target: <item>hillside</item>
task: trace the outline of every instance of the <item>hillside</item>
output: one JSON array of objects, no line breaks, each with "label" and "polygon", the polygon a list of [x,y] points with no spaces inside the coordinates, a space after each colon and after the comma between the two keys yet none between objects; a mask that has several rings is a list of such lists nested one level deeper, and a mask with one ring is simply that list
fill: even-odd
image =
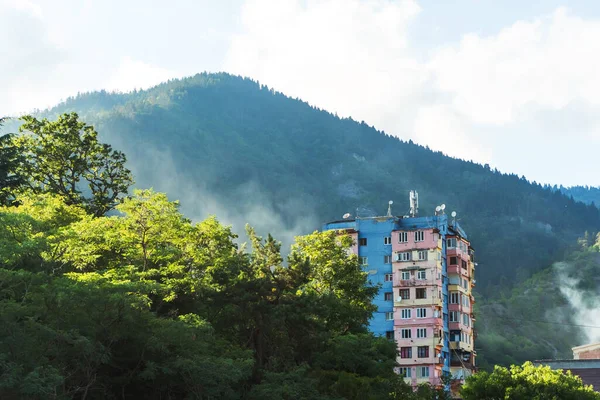
[{"label": "hillside", "polygon": [[[48,116],[74,110],[100,131],[100,137],[126,153],[138,187],[151,187],[181,201],[184,213],[198,221],[213,213],[240,233],[245,222],[255,225],[260,234],[271,232],[287,245],[294,235],[307,233],[346,212],[363,216],[385,213],[388,200],[393,199],[395,214],[405,214],[408,208],[407,194],[410,189],[419,190],[422,214],[431,213],[437,204],[446,203],[449,210],[456,210],[475,247],[477,260],[477,292],[485,304],[493,304],[515,286],[531,284],[526,279],[565,257],[585,231],[599,231],[600,213],[596,207],[577,202],[561,193],[529,182],[523,177],[504,174],[473,162],[459,160],[383,133],[364,123],[338,117],[249,80],[225,74],[200,74],[193,77],[167,82],[149,90],[128,94],[92,93],[80,95],[47,112]],[[493,338],[503,324],[482,302],[480,321],[488,317],[488,338]],[[531,357],[544,357],[551,345],[531,352]],[[563,353],[573,343],[567,342],[559,344]],[[497,361],[501,356],[492,356],[488,361]],[[517,330],[516,336],[527,334]]]},{"label": "hillside", "polygon": [[563,193],[568,196],[572,196],[576,200],[588,204],[594,203],[596,206],[600,205],[600,188],[591,186],[578,186],[568,187],[566,188],[561,186],[558,188],[555,187],[555,190],[559,190]]},{"label": "hillside", "polygon": [[484,294],[497,285],[522,279],[562,256],[564,249],[586,230],[597,230],[600,225],[600,214],[596,208],[572,201],[567,197],[513,175],[506,175],[477,164],[451,158],[418,145],[389,136],[361,122],[340,118],[264,87],[253,81],[224,74],[201,74],[190,78],[168,82],[149,90],[128,94],[90,93],[71,99],[52,110],[51,115],[74,109],[96,126],[103,138],[125,152],[139,187],[153,186],[181,200],[188,215],[201,217],[212,212],[235,223],[239,218],[277,231],[299,229],[293,233],[305,233],[344,213],[359,210],[360,215],[384,214],[388,199],[396,200],[395,213],[404,214],[407,210],[407,191],[417,189],[421,196],[421,213],[430,213],[437,204],[446,203],[451,210],[455,210],[472,238],[480,267],[478,271],[478,288]]}]

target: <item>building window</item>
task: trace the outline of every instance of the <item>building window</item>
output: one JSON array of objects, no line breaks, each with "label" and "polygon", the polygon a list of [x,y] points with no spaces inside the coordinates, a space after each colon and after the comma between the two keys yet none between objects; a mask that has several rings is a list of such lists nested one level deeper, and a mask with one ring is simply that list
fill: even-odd
[{"label": "building window", "polygon": [[468,280],[466,279],[462,279],[462,283],[463,283],[462,285],[464,289],[468,289]]},{"label": "building window", "polygon": [[427,309],[425,308],[417,308],[417,318],[426,318],[427,316]]},{"label": "building window", "polygon": [[367,238],[360,238],[359,241],[359,246],[367,246]]},{"label": "building window", "polygon": [[450,238],[446,241],[448,249],[449,248],[456,248],[456,239],[454,238]]},{"label": "building window", "polygon": [[450,295],[450,303],[453,304],[459,304],[459,292],[451,292]]},{"label": "building window", "polygon": [[417,377],[421,378],[425,378],[429,377],[429,367],[417,367]]},{"label": "building window", "polygon": [[418,251],[418,260],[421,261],[427,260],[427,251]]},{"label": "building window", "polygon": [[395,336],[394,333],[394,331],[386,331],[386,338],[390,340],[393,340]]},{"label": "building window", "polygon": [[406,232],[399,232],[399,236],[398,241],[400,243],[404,243],[408,242],[408,233]]},{"label": "building window", "polygon": [[469,297],[467,295],[463,294],[462,297],[462,306],[465,307],[469,307]]},{"label": "building window", "polygon": [[393,293],[391,292],[387,292],[385,293],[384,294],[384,300],[387,301],[393,301]]},{"label": "building window", "polygon": [[426,293],[426,288],[417,288],[416,290],[416,294],[415,298],[418,299],[425,299],[427,298]]},{"label": "building window", "polygon": [[410,261],[411,259],[411,252],[404,252],[400,253],[397,253],[397,261]]},{"label": "building window", "polygon": [[465,269],[466,271],[467,267],[467,262],[465,260],[461,260],[461,265],[462,269]]},{"label": "building window", "polygon": [[429,356],[429,346],[418,346],[418,358],[428,358]]},{"label": "building window", "polygon": [[410,297],[410,289],[399,289],[399,295],[402,300],[409,299]]},{"label": "building window", "polygon": [[401,358],[412,358],[412,347],[401,347],[400,354]]},{"label": "building window", "polygon": [[411,309],[402,309],[401,312],[401,318],[404,319],[410,319],[411,317]]},{"label": "building window", "polygon": [[421,280],[425,280],[427,279],[426,276],[426,271],[424,270],[420,271],[418,271],[417,274],[417,279]]},{"label": "building window", "polygon": [[406,271],[405,271],[401,273],[402,280],[409,280],[410,278],[410,272]]},{"label": "building window", "polygon": [[390,255],[385,255],[384,258],[384,264],[391,264],[392,260],[392,256]]},{"label": "building window", "polygon": [[404,339],[410,339],[411,337],[411,329],[402,329],[401,332],[401,337]]},{"label": "building window", "polygon": [[425,328],[417,328],[417,338],[426,338],[427,336],[427,329]]},{"label": "building window", "polygon": [[389,273],[384,275],[384,280],[385,282],[389,282],[393,281],[393,274],[392,274]]},{"label": "building window", "polygon": [[411,376],[411,368],[409,367],[400,367],[399,370],[399,375],[404,377],[406,378],[410,378]]},{"label": "building window", "polygon": [[456,311],[450,311],[449,316],[449,321],[452,322],[458,322],[458,312]]},{"label": "building window", "polygon": [[391,245],[391,237],[384,237],[384,245]]},{"label": "building window", "polygon": [[385,317],[386,321],[392,321],[394,319],[393,314],[393,312],[385,312]]},{"label": "building window", "polygon": [[456,256],[452,256],[451,258],[450,256],[450,264],[453,265],[457,265],[457,258]]},{"label": "building window", "polygon": [[419,242],[424,241],[424,232],[422,231],[416,231],[415,233],[414,231],[415,242]]},{"label": "building window", "polygon": [[466,327],[470,326],[470,319],[468,315],[469,314],[462,314],[463,316],[463,325],[468,326]]},{"label": "building window", "polygon": [[360,256],[359,259],[360,265],[364,266],[368,265],[368,258],[363,256]]}]

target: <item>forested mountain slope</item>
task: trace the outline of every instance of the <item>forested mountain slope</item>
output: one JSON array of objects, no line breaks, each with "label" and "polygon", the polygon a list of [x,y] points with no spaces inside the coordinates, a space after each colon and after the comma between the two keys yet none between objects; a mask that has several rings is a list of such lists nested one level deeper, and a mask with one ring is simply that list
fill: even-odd
[{"label": "forested mountain slope", "polygon": [[595,203],[596,206],[600,205],[600,187],[586,186],[578,186],[568,187],[566,188],[561,186],[559,187],[554,187],[554,190],[559,190],[568,196],[572,196],[575,200],[583,202],[587,204]]},{"label": "forested mountain slope", "polygon": [[474,163],[451,158],[418,145],[389,136],[361,122],[340,118],[260,85],[254,81],[225,74],[200,74],[190,78],[167,82],[149,90],[129,94],[89,93],[71,99],[50,111],[49,115],[74,110],[98,129],[102,138],[127,153],[138,187],[152,186],[182,200],[187,214],[200,218],[209,213],[216,213],[227,221],[247,221],[265,229],[301,234],[319,227],[321,223],[357,209],[360,215],[384,213],[388,199],[396,200],[395,213],[406,213],[408,190],[417,189],[421,196],[421,213],[431,213],[436,205],[446,203],[450,210],[456,210],[477,251],[479,292],[486,294],[498,287],[528,276],[562,257],[564,249],[586,230],[595,231],[600,225],[600,215],[597,209],[574,201],[563,195],[513,175],[506,175]]}]

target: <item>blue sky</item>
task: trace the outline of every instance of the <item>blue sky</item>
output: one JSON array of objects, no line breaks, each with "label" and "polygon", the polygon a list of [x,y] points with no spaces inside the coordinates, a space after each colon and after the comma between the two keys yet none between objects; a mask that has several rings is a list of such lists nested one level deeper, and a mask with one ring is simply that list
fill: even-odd
[{"label": "blue sky", "polygon": [[0,42],[3,50],[0,65],[0,114],[16,114],[52,105],[78,92],[100,89],[127,91],[133,88],[145,88],[172,77],[181,77],[204,71],[224,71],[252,77],[291,96],[298,97],[343,116],[351,116],[404,139],[410,139],[450,155],[473,160],[544,183],[600,185],[596,158],[600,145],[600,3],[592,0],[547,1],[485,0],[172,0],[167,2],[155,0],[0,0]]}]

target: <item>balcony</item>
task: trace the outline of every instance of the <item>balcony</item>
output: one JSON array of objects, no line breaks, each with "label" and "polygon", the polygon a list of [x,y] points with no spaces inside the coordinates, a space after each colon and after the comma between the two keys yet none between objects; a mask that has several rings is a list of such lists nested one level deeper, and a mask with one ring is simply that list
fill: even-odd
[{"label": "balcony", "polygon": [[418,279],[414,278],[408,279],[401,279],[396,276],[400,274],[394,274],[393,285],[395,287],[404,287],[427,286],[441,286],[442,284],[441,279]]},{"label": "balcony", "polygon": [[434,306],[438,307],[442,307],[443,303],[442,299],[436,296],[436,297],[420,299],[402,299],[401,301],[399,297],[394,299],[394,307],[426,307],[428,308]]},{"label": "balcony", "polygon": [[473,350],[473,345],[465,342],[459,341],[461,342],[452,341],[450,343],[449,341],[450,349],[453,350],[457,350],[461,351],[472,352]]}]

